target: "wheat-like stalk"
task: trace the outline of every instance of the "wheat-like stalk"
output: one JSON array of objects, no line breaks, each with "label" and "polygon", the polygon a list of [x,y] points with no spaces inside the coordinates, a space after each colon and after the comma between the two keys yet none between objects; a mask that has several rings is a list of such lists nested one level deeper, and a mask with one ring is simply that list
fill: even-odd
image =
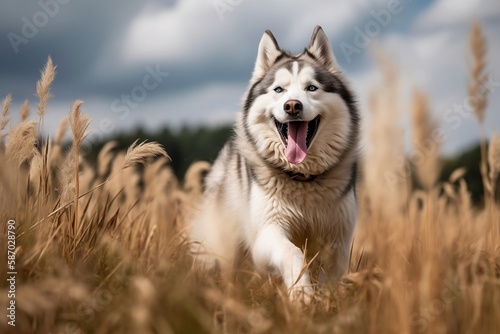
[{"label": "wheat-like stalk", "polygon": [[453,171],[449,177],[449,181],[450,183],[454,183],[463,178],[465,175],[467,171],[465,167],[461,167]]},{"label": "wheat-like stalk", "polygon": [[[66,132],[68,124],[67,117],[60,122],[53,144],[50,146],[48,163],[50,167],[49,172],[49,184],[53,187],[59,184],[57,175],[61,167],[61,163],[64,161],[63,152],[62,141]],[[63,189],[67,188],[67,182],[66,182],[61,184],[65,186]],[[63,177],[67,177],[64,174]],[[68,182],[71,182],[70,179]]]},{"label": "wheat-like stalk", "polygon": [[472,64],[470,70],[470,74],[471,76],[468,89],[469,99],[470,105],[472,106],[480,127],[480,138],[481,160],[480,168],[485,192],[485,200],[488,200],[488,188],[492,187],[489,185],[487,160],[486,141],[486,136],[484,126],[485,109],[487,104],[488,90],[486,86],[487,80],[487,75],[484,73],[486,65],[485,57],[487,48],[485,39],[483,35],[481,27],[479,23],[474,23],[472,27],[470,38],[470,49],[472,56]]},{"label": "wheat-like stalk", "polygon": [[107,175],[109,171],[110,167],[112,161],[114,156],[113,151],[117,146],[119,142],[113,141],[109,141],[111,142],[106,143],[102,149],[100,151],[98,155],[97,164],[98,164],[97,169],[97,174],[99,178],[104,179],[105,175]]},{"label": "wheat-like stalk", "polygon": [[[114,164],[111,175],[109,175],[107,179],[91,188],[87,191],[79,195],[78,199],[91,193],[107,184],[124,169],[128,168],[136,164],[146,164],[150,158],[157,156],[162,156],[169,158],[162,146],[155,142],[148,143],[144,142],[138,145],[137,146],[137,139],[129,148],[126,155],[123,159],[123,162],[119,166]],[[54,210],[46,217],[49,218],[61,211],[65,209],[75,201],[73,200]]]},{"label": "wheat-like stalk", "polygon": [[185,174],[183,187],[186,192],[190,193],[192,192],[198,194],[202,194],[203,184],[203,178],[207,175],[211,168],[211,164],[205,161],[199,161],[192,163],[188,169]]},{"label": "wheat-like stalk", "polygon": [[500,135],[496,134],[491,138],[488,151],[489,173],[489,182],[491,186],[490,191],[493,197],[500,189]]},{"label": "wheat-like stalk", "polygon": [[490,177],[493,181],[494,178],[499,176],[500,172],[500,134],[495,134],[497,135],[493,135],[490,141],[488,158],[490,167]]},{"label": "wheat-like stalk", "polygon": [[136,140],[128,149],[121,169],[125,169],[137,164],[145,164],[148,159],[158,156],[164,156],[165,158],[169,158],[167,154],[161,145],[155,142],[144,142],[137,144],[139,140]]},{"label": "wheat-like stalk", "polygon": [[425,189],[430,190],[435,184],[439,176],[440,171],[439,152],[440,143],[433,140],[432,135],[437,127],[436,123],[432,120],[428,110],[428,105],[427,98],[423,92],[417,89],[413,94],[413,100],[411,112],[413,129],[413,144],[415,156],[420,159],[415,159],[416,171],[418,177]]},{"label": "wheat-like stalk", "polygon": [[31,121],[27,122],[22,122],[17,126],[11,129],[8,134],[9,140],[6,146],[6,154],[9,159],[13,159],[17,161],[18,166],[27,161],[29,162],[34,155],[38,152],[35,147],[37,142],[37,133],[36,129],[37,123],[36,121]]},{"label": "wheat-like stalk", "polygon": [[[67,129],[68,123],[68,119],[64,118],[60,123],[54,139],[53,143],[50,147],[48,160],[49,170],[49,184],[53,187],[57,185],[63,185],[66,189],[67,182],[63,183],[59,183],[57,175],[60,170],[61,165],[64,161],[62,142]],[[62,176],[65,177],[65,175]]]},{"label": "wheat-like stalk", "polygon": [[477,118],[480,123],[484,123],[484,114],[487,103],[487,99],[488,91],[485,87],[487,80],[487,75],[484,73],[486,65],[485,57],[487,48],[485,38],[484,38],[480,24],[476,23],[472,26],[470,38],[470,48],[472,56],[472,64],[470,69],[471,75],[471,80],[468,89],[470,103],[473,108]]},{"label": "wheat-like stalk", "polygon": [[130,287],[132,298],[134,300],[134,304],[130,311],[131,326],[134,333],[151,333],[148,328],[151,321],[151,310],[155,302],[156,291],[154,286],[149,279],[142,277],[137,277],[131,282]]},{"label": "wheat-like stalk", "polygon": [[66,154],[62,163],[59,167],[59,177],[61,185],[61,192],[60,199],[61,203],[67,203],[72,202],[75,192],[75,168],[74,166],[79,162],[75,160],[74,146],[72,146]]},{"label": "wheat-like stalk", "polygon": [[83,101],[81,100],[76,100],[73,105],[71,111],[69,119],[69,123],[72,131],[72,135],[73,143],[79,149],[83,141],[88,134],[87,130],[90,123],[90,119],[87,115],[83,114],[81,108]]},{"label": "wheat-like stalk", "polygon": [[74,195],[75,217],[75,225],[78,230],[79,226],[80,226],[79,221],[80,217],[79,210],[79,188],[80,186],[79,181],[80,179],[79,174],[79,170],[80,166],[79,163],[80,149],[83,141],[88,134],[87,129],[90,123],[90,118],[82,113],[81,108],[83,101],[79,100],[74,102],[69,119],[70,126],[72,131],[73,147],[72,153],[74,156],[75,193]]},{"label": "wheat-like stalk", "polygon": [[376,206],[383,205],[387,214],[392,215],[402,209],[406,202],[409,186],[411,180],[410,176],[406,171],[406,164],[404,148],[404,133],[399,121],[401,114],[398,71],[392,59],[385,53],[376,48],[375,56],[382,73],[382,83],[371,92],[369,101],[370,113],[370,120],[368,124],[368,133],[370,146],[367,150],[363,168],[367,189],[367,195],[371,203]]},{"label": "wheat-like stalk", "polygon": [[38,115],[40,119],[43,119],[46,109],[48,102],[52,96],[50,92],[50,87],[55,77],[56,72],[51,57],[48,57],[47,63],[42,71],[41,78],[37,83],[36,88],[36,94],[39,100],[39,102],[37,106],[38,110]]},{"label": "wheat-like stalk", "polygon": [[[48,57],[47,63],[41,73],[41,77],[39,81],[37,81],[36,88],[36,94],[39,100],[37,107],[38,111],[38,121],[39,133],[43,136],[43,122],[47,104],[51,97],[50,90],[51,85],[55,77],[55,66],[53,65],[51,57]],[[49,178],[48,163],[49,158],[46,154],[48,151],[48,144],[42,139],[40,145],[42,149],[41,153],[42,155],[41,171],[40,176],[41,177],[40,188],[43,197],[45,200],[48,193],[48,186],[47,182]]]},{"label": "wheat-like stalk", "polygon": [[4,137],[6,136],[1,134],[3,133],[2,132],[10,121],[10,117],[9,110],[12,100],[12,95],[8,94],[4,99],[2,103],[2,111],[0,121],[0,140]]},{"label": "wheat-like stalk", "polygon": [[22,107],[21,108],[21,122],[24,122],[29,116],[30,112],[29,105],[29,101],[26,99],[23,103]]}]

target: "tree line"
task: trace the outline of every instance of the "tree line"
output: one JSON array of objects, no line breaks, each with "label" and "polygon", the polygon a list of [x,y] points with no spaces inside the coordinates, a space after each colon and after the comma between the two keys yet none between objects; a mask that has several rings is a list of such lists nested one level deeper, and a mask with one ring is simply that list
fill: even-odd
[{"label": "tree line", "polygon": [[[90,162],[96,162],[98,151],[108,142],[114,139],[118,144],[117,149],[125,150],[128,146],[136,140],[156,141],[163,145],[171,160],[171,166],[177,177],[181,180],[189,166],[195,161],[204,160],[212,163],[220,150],[233,133],[232,127],[229,125],[216,127],[183,127],[179,129],[164,127],[157,131],[148,131],[142,128],[138,128],[132,131],[118,133],[101,141],[93,143],[88,158]],[[442,162],[442,168],[440,176],[440,181],[446,181],[454,170],[460,167],[466,167],[465,179],[472,195],[472,199],[475,204],[481,204],[483,199],[483,187],[479,168],[480,158],[480,144],[476,144],[453,157],[443,157]],[[418,182],[414,176],[414,183],[418,188]]]}]

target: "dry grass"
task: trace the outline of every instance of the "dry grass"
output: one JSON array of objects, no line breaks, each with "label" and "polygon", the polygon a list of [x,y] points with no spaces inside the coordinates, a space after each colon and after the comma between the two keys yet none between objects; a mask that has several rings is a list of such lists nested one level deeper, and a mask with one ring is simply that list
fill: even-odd
[{"label": "dry grass", "polygon": [[29,101],[27,100],[25,100],[21,108],[21,122],[23,122],[27,120],[30,114],[29,103]]},{"label": "dry grass", "polygon": [[4,137],[4,135],[1,135],[2,130],[3,131],[10,120],[9,109],[12,101],[12,97],[9,93],[5,98],[2,103],[2,111],[0,121],[0,139]]},{"label": "dry grass", "polygon": [[20,167],[23,162],[29,161],[38,153],[35,147],[37,140],[37,134],[36,130],[37,122],[33,121],[23,122],[9,131],[8,136],[9,140],[6,145],[6,158],[10,160],[14,160],[16,166]]},{"label": "dry grass", "polygon": [[42,70],[42,74],[40,79],[36,85],[36,94],[39,100],[39,104],[37,105],[38,113],[39,118],[43,120],[48,102],[52,96],[50,92],[50,87],[55,78],[55,67],[53,64],[51,57],[49,57],[46,65],[44,69]]},{"label": "dry grass", "polygon": [[483,35],[481,26],[476,21],[472,27],[469,41],[472,60],[470,68],[470,80],[468,89],[469,101],[477,118],[480,130],[480,137],[481,159],[480,169],[485,187],[485,197],[488,201],[490,197],[488,191],[488,173],[486,145],[484,123],[485,111],[487,104],[488,91],[487,82],[488,78],[485,72],[486,66],[486,62],[485,58],[487,49],[486,41]]},{"label": "dry grass", "polygon": [[484,116],[487,103],[487,98],[488,92],[485,88],[487,81],[487,74],[485,73],[486,63],[485,59],[487,48],[485,39],[482,32],[481,26],[477,23],[475,23],[472,28],[470,39],[470,48],[472,56],[472,62],[470,70],[471,74],[471,80],[469,84],[469,96],[470,102],[481,125],[484,121]]},{"label": "dry grass", "polygon": [[428,108],[428,102],[425,93],[419,90],[414,90],[411,112],[413,128],[413,145],[416,169],[416,173],[420,182],[426,190],[433,189],[440,174],[440,160],[439,156],[440,148],[440,142],[433,137],[438,127],[436,123],[431,117]]},{"label": "dry grass", "polygon": [[398,72],[390,58],[380,50],[377,50],[376,58],[382,73],[382,83],[375,88],[370,96],[370,110],[367,133],[370,146],[364,157],[365,161],[363,165],[364,185],[360,197],[367,197],[371,206],[376,207],[381,214],[399,214],[406,206],[411,179],[405,168],[404,133],[400,121],[403,111],[400,100],[399,81]]},{"label": "dry grass", "polygon": [[500,201],[500,135],[497,134],[492,136],[489,147],[488,152],[489,176],[488,185],[487,185],[489,193],[492,195],[493,200]]},{"label": "dry grass", "polygon": [[[396,87],[388,84],[373,102],[371,133],[374,147],[365,160],[365,177],[359,188],[360,213],[349,273],[338,283],[319,289],[311,306],[298,307],[289,303],[286,292],[279,280],[254,272],[245,259],[240,270],[231,277],[199,273],[193,265],[184,236],[186,221],[200,198],[202,176],[211,167],[205,163],[193,164],[183,185],[173,176],[165,151],[156,143],[134,143],[127,152],[116,152],[114,142],[102,148],[96,167],[89,166],[79,153],[88,123],[77,100],[70,116],[74,145],[65,155],[60,146],[67,127],[64,122],[54,142],[49,140],[35,149],[37,123],[24,119],[12,128],[0,145],[0,194],[0,236],[6,241],[6,222],[13,217],[16,221],[17,312],[15,329],[6,325],[5,316],[0,323],[0,333],[496,333],[500,325],[500,231],[500,206],[491,200],[481,209],[472,207],[463,169],[455,171],[448,182],[436,185],[436,163],[426,164],[421,173],[430,173],[423,192],[411,188],[408,174],[402,173],[398,155],[402,154],[400,129],[395,119],[405,109],[395,103]],[[430,128],[423,94],[413,101],[415,138],[417,143],[426,142]],[[43,119],[51,78],[46,72],[54,72],[50,60],[39,86],[39,117]],[[498,136],[490,144],[489,183],[499,184],[498,141]],[[1,272],[0,309],[5,310],[7,301],[6,276]],[[394,79],[396,71],[386,62],[382,67],[387,83]],[[1,242],[0,266],[6,268],[6,243]]]}]

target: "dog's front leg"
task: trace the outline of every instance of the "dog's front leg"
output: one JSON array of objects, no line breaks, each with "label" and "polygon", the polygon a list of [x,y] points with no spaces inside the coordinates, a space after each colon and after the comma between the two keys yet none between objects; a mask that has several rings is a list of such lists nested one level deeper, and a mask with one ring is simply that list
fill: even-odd
[{"label": "dog's front leg", "polygon": [[304,255],[301,250],[292,243],[287,237],[282,229],[276,224],[267,224],[260,229],[253,244],[251,251],[254,262],[256,266],[264,269],[270,266],[276,268],[279,272],[293,300],[304,300],[306,303],[310,301],[313,291],[308,271],[305,267]]}]

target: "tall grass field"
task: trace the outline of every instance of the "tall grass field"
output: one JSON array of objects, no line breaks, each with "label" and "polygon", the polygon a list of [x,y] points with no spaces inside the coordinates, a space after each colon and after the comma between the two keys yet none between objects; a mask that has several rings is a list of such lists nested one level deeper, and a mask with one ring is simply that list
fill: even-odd
[{"label": "tall grass field", "polygon": [[[399,107],[398,73],[386,55],[376,53],[383,80],[371,97],[365,131],[369,147],[363,150],[363,168],[357,190],[359,213],[348,273],[339,281],[319,286],[310,305],[289,302],[286,289],[278,278],[255,271],[246,256],[234,274],[200,272],[190,256],[186,228],[202,196],[203,177],[210,168],[207,162],[193,163],[183,180],[178,180],[169,164],[168,149],[154,142],[137,141],[125,152],[119,151],[114,142],[108,142],[99,153],[96,165],[90,164],[83,153],[90,120],[83,110],[82,101],[76,101],[54,137],[44,135],[44,115],[50,112],[51,85],[55,77],[55,66],[49,59],[36,86],[37,106],[23,105],[19,122],[11,122],[11,95],[3,99],[0,126],[0,333],[41,333],[62,334],[91,333],[215,333],[500,333],[500,135],[487,138],[484,120],[488,99],[486,45],[480,26],[474,25],[470,37],[470,67],[467,98],[476,118],[481,139],[481,171],[484,193],[481,205],[473,205],[464,177],[468,171],[462,168],[454,171],[447,182],[438,182],[443,136],[439,135],[440,124],[429,114],[430,103],[424,91],[415,89],[409,107]],[[412,121],[413,150],[405,153],[403,133],[396,119],[406,112]],[[64,144],[69,133],[72,146]]]}]

